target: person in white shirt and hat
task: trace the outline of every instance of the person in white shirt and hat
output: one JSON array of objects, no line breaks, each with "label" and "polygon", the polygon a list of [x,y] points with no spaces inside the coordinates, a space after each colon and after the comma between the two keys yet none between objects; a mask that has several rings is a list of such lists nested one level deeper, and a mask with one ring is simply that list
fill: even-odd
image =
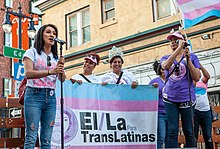
[{"label": "person in white shirt and hat", "polygon": [[71,80],[72,84],[73,83],[77,82],[78,84],[82,84],[82,82],[96,83],[100,83],[99,79],[95,74],[94,76],[93,72],[97,64],[98,66],[100,59],[100,58],[98,54],[94,53],[89,53],[91,54],[86,55],[84,59],[85,60],[83,66],[83,71],[82,73],[73,75],[70,80]]},{"label": "person in white shirt and hat", "polygon": [[110,84],[130,84],[133,89],[137,87],[138,86],[138,82],[137,81],[132,73],[125,70],[122,70],[122,66],[124,62],[123,58],[123,54],[120,48],[113,46],[113,48],[109,51],[110,67],[112,70],[113,71],[105,74],[101,77],[101,81],[103,85]]}]

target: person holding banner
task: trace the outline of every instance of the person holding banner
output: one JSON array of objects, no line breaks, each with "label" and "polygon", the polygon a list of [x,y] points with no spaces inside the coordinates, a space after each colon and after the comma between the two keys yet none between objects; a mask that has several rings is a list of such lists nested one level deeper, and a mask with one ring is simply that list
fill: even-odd
[{"label": "person holding banner", "polygon": [[99,55],[95,53],[91,53],[91,54],[86,55],[84,59],[85,60],[83,66],[83,73],[79,74],[76,74],[72,76],[70,80],[71,80],[72,84],[73,83],[77,82],[78,84],[82,84],[82,82],[95,83],[100,83],[100,81],[98,80],[100,80],[97,76],[93,74],[93,72],[97,64],[98,66],[100,59]]},{"label": "person holding banner", "polygon": [[109,51],[110,67],[111,69],[112,67],[112,72],[107,73],[103,75],[101,79],[102,83],[102,85],[111,84],[130,84],[133,89],[137,87],[138,86],[138,82],[137,81],[132,73],[125,70],[122,71],[122,65],[124,62],[123,58],[123,54],[120,48],[116,48],[115,46]]},{"label": "person holding banner", "polygon": [[190,53],[183,35],[179,32],[174,32],[167,37],[168,40],[170,40],[170,45],[173,52],[169,55],[163,56],[161,59],[161,64],[163,69],[165,69],[166,78],[166,82],[163,91],[163,95],[168,123],[167,144],[166,148],[178,148],[178,142],[179,120],[179,115],[181,115],[182,124],[183,130],[185,137],[186,143],[186,147],[196,147],[195,138],[193,131],[193,113],[196,99],[193,81],[198,82],[201,75],[199,70],[200,64],[198,58],[194,53]]},{"label": "person holding banner", "polygon": [[195,83],[196,85],[195,90],[196,94],[196,98],[195,113],[194,118],[195,136],[198,140],[199,126],[201,126],[202,130],[203,137],[205,142],[205,145],[206,149],[212,149],[214,148],[212,138],[212,116],[211,112],[212,112],[210,107],[207,92],[207,85],[208,81],[210,78],[210,76],[207,70],[200,64],[201,68],[200,71],[201,69],[202,76],[199,81]]},{"label": "person holding banner", "polygon": [[158,118],[157,135],[157,148],[159,149],[163,148],[163,144],[164,144],[166,149],[167,144],[167,136],[166,138],[167,132],[168,123],[167,121],[165,108],[163,100],[162,91],[165,84],[165,76],[164,69],[162,68],[160,63],[156,60],[153,65],[154,70],[159,77],[152,79],[149,83],[149,85],[153,85],[154,87],[158,87],[159,89],[159,94],[158,111]]},{"label": "person holding banner", "polygon": [[23,61],[25,70],[25,76],[27,80],[25,95],[24,100],[24,106],[25,128],[25,137],[24,148],[34,148],[36,143],[37,135],[38,137],[39,121],[41,125],[40,136],[40,147],[45,149],[47,148],[51,148],[51,139],[53,128],[55,122],[56,108],[55,86],[57,78],[61,81],[65,81],[64,65],[65,61],[63,57],[58,60],[57,45],[53,39],[58,36],[58,31],[55,25],[50,24],[46,24],[39,29],[34,43],[34,47],[26,51],[23,57]]}]

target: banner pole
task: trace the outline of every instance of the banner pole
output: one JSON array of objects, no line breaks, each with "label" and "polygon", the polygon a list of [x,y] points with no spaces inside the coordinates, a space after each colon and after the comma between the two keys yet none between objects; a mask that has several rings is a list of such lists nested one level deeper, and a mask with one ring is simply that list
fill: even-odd
[{"label": "banner pole", "polygon": [[184,35],[186,38],[187,39],[188,39],[187,35],[185,31],[185,27],[184,29],[183,24],[182,18],[181,20],[178,13],[178,9],[181,13],[181,11],[176,3],[176,1],[174,0],[172,0],[172,2],[174,6],[176,13],[177,11],[176,15],[178,19],[178,20],[180,23],[180,27],[182,28]]}]

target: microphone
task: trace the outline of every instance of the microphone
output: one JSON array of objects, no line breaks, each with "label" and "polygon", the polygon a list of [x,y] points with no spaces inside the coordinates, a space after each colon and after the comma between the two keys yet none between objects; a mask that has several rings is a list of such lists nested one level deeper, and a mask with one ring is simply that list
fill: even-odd
[{"label": "microphone", "polygon": [[57,43],[64,45],[62,44],[66,44],[67,43],[63,40],[56,38],[53,39],[54,42],[59,42]]}]

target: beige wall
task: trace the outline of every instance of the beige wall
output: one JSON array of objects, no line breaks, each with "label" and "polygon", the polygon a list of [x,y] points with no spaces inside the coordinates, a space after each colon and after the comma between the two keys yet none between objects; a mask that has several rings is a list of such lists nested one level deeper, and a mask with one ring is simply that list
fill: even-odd
[{"label": "beige wall", "polygon": [[152,2],[144,0],[138,0],[138,4],[136,0],[125,0],[115,1],[115,16],[116,16],[115,20],[110,20],[109,22],[102,24],[101,21],[101,7],[100,0],[78,0],[76,1],[69,0],[44,11],[45,15],[41,18],[43,19],[43,24],[50,23],[56,24],[59,30],[59,37],[65,40],[65,15],[80,9],[86,6],[90,5],[91,37],[92,40],[81,47],[75,48],[65,52],[65,53],[69,54],[73,51],[78,51],[86,48],[104,43],[111,41],[140,32],[176,21],[178,20],[177,17],[168,18],[162,21],[157,22],[153,22],[152,11]]},{"label": "beige wall", "polygon": [[[92,47],[110,42],[115,40],[134,35],[135,34],[157,28],[164,25],[174,22],[178,21],[178,16],[173,16],[154,22],[153,23],[152,1],[148,0],[138,0],[138,2],[135,0],[115,0],[115,19],[107,22],[103,24],[101,22],[101,7],[100,0],[79,0],[75,1],[69,0],[44,11],[45,15],[42,16],[43,24],[50,23],[54,24],[58,27],[59,33],[59,38],[66,39],[65,19],[65,15],[78,10],[86,6],[90,6],[90,21],[91,41],[86,43],[81,46],[68,49],[63,51],[64,55],[70,54],[74,52],[83,50]],[[158,59],[162,56],[171,52],[169,47],[169,43],[168,43],[149,47],[151,48],[144,49],[124,55],[125,60],[124,67],[134,66],[140,64],[153,61],[156,57]],[[205,50],[213,48],[220,46],[220,30],[216,30],[211,32],[206,32],[212,34],[213,38],[207,41],[202,40],[200,34],[195,34],[197,35],[191,37],[191,41],[195,50],[199,50],[201,49]],[[135,48],[152,43],[162,41],[166,39],[167,33],[161,35],[125,45],[120,47],[124,51]],[[198,32],[202,30],[205,30],[213,26],[220,25],[219,19],[211,21],[209,21],[195,26],[191,28],[186,30],[186,34]],[[107,71],[110,69],[109,64],[100,63],[100,65],[95,69],[95,73],[99,73]],[[74,74],[78,73],[82,70],[82,66],[66,69],[68,78]],[[78,58],[71,61],[66,62],[65,66],[69,66],[83,62],[83,58]],[[101,57],[108,55],[108,51],[104,51],[99,53]]]}]

